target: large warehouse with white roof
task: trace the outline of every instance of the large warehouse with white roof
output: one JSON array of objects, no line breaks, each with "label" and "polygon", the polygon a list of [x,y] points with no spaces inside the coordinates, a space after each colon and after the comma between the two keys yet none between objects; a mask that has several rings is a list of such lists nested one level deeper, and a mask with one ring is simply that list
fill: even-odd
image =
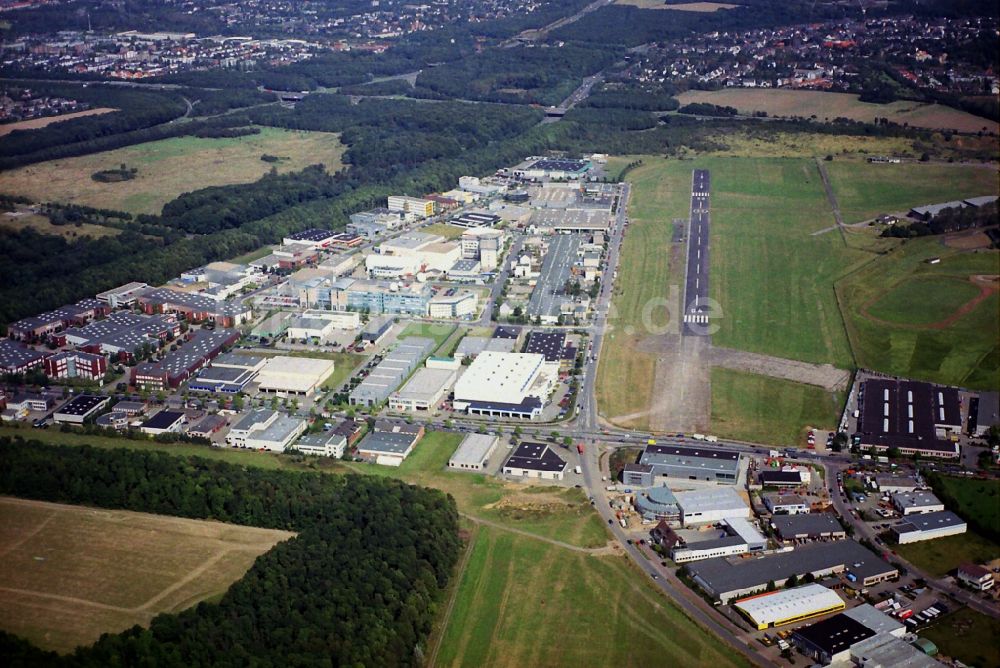
[{"label": "large warehouse with white roof", "polygon": [[256,378],[261,392],[272,392],[281,395],[309,395],[316,391],[335,369],[333,360],[300,357],[278,356],[268,360]]},{"label": "large warehouse with white roof", "polygon": [[746,617],[759,629],[763,629],[800,622],[821,615],[843,610],[845,605],[842,599],[833,591],[819,584],[812,583],[790,589],[762,594],[736,601],[732,606]]},{"label": "large warehouse with white roof", "polygon": [[486,351],[480,353],[455,384],[454,397],[455,410],[468,410],[469,413],[499,417],[511,417],[532,418],[540,415],[544,401],[551,389],[557,370],[547,366],[543,354],[509,353]]}]

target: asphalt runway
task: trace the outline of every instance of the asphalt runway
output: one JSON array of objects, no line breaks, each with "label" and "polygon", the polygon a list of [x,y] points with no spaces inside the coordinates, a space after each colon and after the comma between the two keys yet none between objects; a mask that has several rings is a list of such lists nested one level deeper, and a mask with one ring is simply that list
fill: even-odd
[{"label": "asphalt runway", "polygon": [[690,219],[684,301],[685,308],[683,322],[682,334],[688,336],[709,336],[708,331],[709,318],[708,314],[709,280],[709,233],[710,217],[709,208],[710,174],[708,170],[694,170],[692,177],[692,189]]}]

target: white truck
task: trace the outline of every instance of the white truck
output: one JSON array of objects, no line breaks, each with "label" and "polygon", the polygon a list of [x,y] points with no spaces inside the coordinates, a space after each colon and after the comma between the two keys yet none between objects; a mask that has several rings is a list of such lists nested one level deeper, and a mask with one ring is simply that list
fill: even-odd
[{"label": "white truck", "polygon": [[711,435],[705,436],[705,440],[710,443],[717,443],[719,439],[718,438],[718,437]]},{"label": "white truck", "polygon": [[691,435],[693,439],[701,441],[706,440],[706,436],[704,434],[696,433],[695,433]]},{"label": "white truck", "polygon": [[574,471],[577,475],[582,474],[582,470],[581,466],[577,465],[578,466],[575,466]]}]

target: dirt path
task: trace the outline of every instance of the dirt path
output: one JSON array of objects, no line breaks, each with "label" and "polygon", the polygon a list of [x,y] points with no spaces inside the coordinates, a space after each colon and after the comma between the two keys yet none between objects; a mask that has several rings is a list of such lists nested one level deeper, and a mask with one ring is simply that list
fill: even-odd
[{"label": "dirt path", "polygon": [[536,534],[527,531],[474,516],[460,511],[461,516],[473,522],[499,530],[538,540],[544,542],[579,553],[592,554],[603,554],[607,553],[607,546],[599,548],[586,548]]},{"label": "dirt path", "polygon": [[464,552],[455,571],[452,591],[438,627],[436,636],[432,640],[433,644],[428,655],[427,666],[436,666],[437,657],[445,634],[449,626],[456,599],[457,599],[462,577],[463,577],[478,537],[478,526],[474,526],[470,535]]},{"label": "dirt path", "polygon": [[729,369],[773,377],[821,387],[831,392],[845,390],[850,382],[850,372],[836,368],[828,364],[820,365],[755,353],[719,347],[713,347],[708,354],[711,365]]},{"label": "dirt path", "polygon": [[863,306],[861,312],[867,319],[880,324],[914,330],[921,330],[925,329],[940,330],[946,329],[954,324],[960,319],[974,310],[980,304],[1000,288],[1000,276],[994,275],[974,275],[969,277],[969,281],[979,288],[979,294],[962,305],[946,318],[932,323],[916,324],[899,323],[885,320],[872,315],[868,310],[874,303],[881,299],[883,295],[878,295]]}]

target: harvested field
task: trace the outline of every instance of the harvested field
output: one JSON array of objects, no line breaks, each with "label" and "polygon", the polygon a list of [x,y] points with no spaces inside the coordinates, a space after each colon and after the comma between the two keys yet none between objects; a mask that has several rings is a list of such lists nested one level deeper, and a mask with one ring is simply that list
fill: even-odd
[{"label": "harvested field", "polygon": [[[234,138],[206,139],[189,136],[167,139],[89,155],[39,163],[0,174],[0,192],[26,196],[36,201],[56,201],[140,213],[158,214],[165,203],[184,193],[208,187],[253,182],[269,172],[273,165],[280,173],[299,170],[309,165],[323,163],[331,171],[339,170],[344,149],[337,134],[263,128],[260,134]],[[95,181],[90,177],[97,171],[119,168],[123,164],[138,171],[135,179],[107,184]],[[279,162],[271,163],[260,160],[263,153],[281,157]]]},{"label": "harvested field", "polygon": [[682,104],[701,102],[734,107],[744,113],[763,111],[772,116],[782,116],[815,117],[819,120],[831,120],[840,117],[858,121],[872,122],[875,117],[887,118],[891,121],[912,126],[934,129],[949,129],[962,132],[975,133],[983,129],[994,134],[998,132],[998,126],[996,122],[945,106],[909,101],[899,101],[887,104],[878,104],[862,102],[853,94],[805,90],[730,88],[716,91],[688,91],[677,97]]},{"label": "harvested field", "polygon": [[615,4],[634,6],[643,9],[682,11],[704,13],[710,13],[725,9],[732,9],[740,6],[735,4],[708,2],[696,2],[673,4],[667,4],[662,0],[616,0]]},{"label": "harvested field", "polygon": [[97,108],[88,110],[55,116],[33,119],[10,123],[0,125],[0,137],[4,136],[18,130],[29,130],[41,128],[56,123],[82,117],[105,114],[117,111],[117,109],[111,108]]},{"label": "harvested field", "polygon": [[0,552],[5,566],[0,572],[0,628],[23,637],[44,648],[64,652],[95,641],[102,633],[122,631],[136,624],[147,625],[156,614],[183,610],[203,600],[221,595],[252,566],[255,558],[294,533],[125,511],[115,511],[0,497]]}]

